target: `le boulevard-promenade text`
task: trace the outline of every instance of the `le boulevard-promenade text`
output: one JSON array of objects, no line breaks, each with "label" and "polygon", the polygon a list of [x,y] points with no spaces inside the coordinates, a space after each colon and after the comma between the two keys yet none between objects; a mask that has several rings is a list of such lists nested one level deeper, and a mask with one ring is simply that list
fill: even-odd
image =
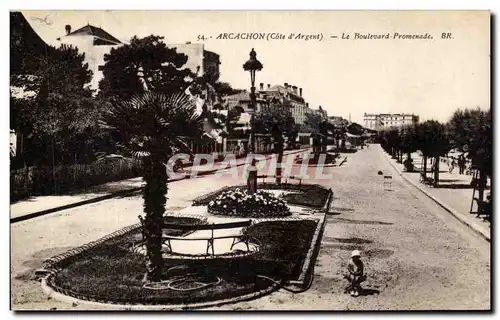
[{"label": "le boulevard-promenade text", "polygon": [[[220,33],[214,36],[198,35],[198,41],[212,40],[263,40],[267,41],[280,40],[299,40],[308,41],[312,40],[321,41],[328,39],[351,40],[433,40],[436,38],[429,33],[421,33],[413,34],[396,32],[378,33],[358,33],[360,32],[332,34],[326,35],[322,33],[313,34],[305,33],[282,33],[276,32],[268,33],[260,32],[248,33],[242,32],[240,33]],[[442,32],[438,35],[439,39],[453,39],[452,33],[446,32]]]}]

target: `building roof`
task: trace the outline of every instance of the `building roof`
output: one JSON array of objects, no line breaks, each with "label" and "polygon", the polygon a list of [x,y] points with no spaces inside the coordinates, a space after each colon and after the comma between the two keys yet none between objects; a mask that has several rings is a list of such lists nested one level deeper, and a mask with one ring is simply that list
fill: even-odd
[{"label": "building roof", "polygon": [[294,98],[290,100],[295,100],[299,102],[303,103],[304,101],[303,97],[302,97],[291,89],[288,89],[283,86],[279,85],[274,85],[266,89],[260,91],[263,92],[277,92],[284,96],[286,98],[290,98],[291,95]]},{"label": "building roof", "polygon": [[[122,42],[111,35],[102,29],[89,24],[68,34],[67,36],[73,36],[88,35],[93,36],[99,40],[103,41],[102,45],[103,44],[121,44]],[[106,42],[110,42],[111,43],[106,43]]]},{"label": "building roof", "polygon": [[415,114],[403,113],[383,113],[377,114],[369,113],[365,113],[364,116],[376,116],[380,117],[391,116],[416,116]]},{"label": "building roof", "polygon": [[250,93],[247,91],[243,91],[237,94],[229,95],[222,98],[227,101],[229,100],[236,101],[250,101]]}]

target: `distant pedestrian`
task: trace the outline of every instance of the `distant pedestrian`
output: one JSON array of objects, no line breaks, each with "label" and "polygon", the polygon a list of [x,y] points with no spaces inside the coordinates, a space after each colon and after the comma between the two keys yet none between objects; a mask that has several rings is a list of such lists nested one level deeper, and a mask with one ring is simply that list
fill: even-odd
[{"label": "distant pedestrian", "polygon": [[466,165],[466,160],[464,156],[462,155],[461,154],[458,160],[459,172],[459,174],[464,174],[465,169]]},{"label": "distant pedestrian", "polygon": [[350,283],[349,289],[350,289],[349,293],[353,296],[358,296],[361,289],[360,283],[366,280],[366,276],[364,274],[364,265],[361,259],[359,250],[354,250],[351,254],[351,258],[348,264],[348,274],[345,275],[345,277]]},{"label": "distant pedestrian", "polygon": [[455,159],[453,159],[449,167],[449,173],[452,173],[456,164]]}]

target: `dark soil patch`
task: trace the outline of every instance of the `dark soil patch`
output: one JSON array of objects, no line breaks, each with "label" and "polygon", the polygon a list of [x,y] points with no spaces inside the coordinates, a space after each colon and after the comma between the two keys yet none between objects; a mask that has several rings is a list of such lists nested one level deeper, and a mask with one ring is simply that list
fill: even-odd
[{"label": "dark soil patch", "polygon": [[315,165],[317,164],[322,165],[335,163],[336,159],[337,157],[338,159],[338,154],[324,153],[312,153],[314,154],[309,154],[309,156],[307,160],[302,158],[297,162],[295,162],[300,164],[306,161],[307,161],[308,165]]},{"label": "dark soil patch", "polygon": [[293,204],[302,205],[315,208],[320,208],[324,206],[325,201],[328,197],[328,190],[314,191],[310,191],[307,193],[294,193],[284,194],[284,198],[288,203]]},{"label": "dark soil patch", "polygon": [[[262,242],[261,253],[253,259],[215,260],[193,260],[181,262],[168,262],[164,270],[165,279],[173,275],[169,268],[183,264],[189,270],[194,271],[205,278],[219,277],[221,282],[217,285],[194,291],[153,290],[144,288],[142,280],[146,270],[146,257],[129,250],[133,239],[137,238],[140,230],[107,241],[58,266],[61,270],[55,278],[54,285],[70,291],[72,296],[83,296],[88,299],[106,302],[112,301],[117,303],[166,304],[192,303],[218,300],[242,295],[269,287],[271,283],[256,276],[264,275],[277,280],[286,279],[296,279],[299,274],[317,224],[317,221],[279,221],[265,222],[249,227],[245,232]],[[179,230],[172,230],[167,233],[179,233]]]},{"label": "dark soil patch", "polygon": [[323,240],[326,241],[331,241],[343,243],[363,244],[368,244],[373,242],[374,241],[370,240],[358,238],[352,237],[354,238],[340,238],[328,237],[324,237]]},{"label": "dark soil patch", "polygon": [[384,225],[393,225],[393,223],[380,221],[364,220],[357,220],[342,218],[329,218],[328,222],[331,223],[340,223],[355,224]]},{"label": "dark soil patch", "polygon": [[322,245],[322,247],[327,248],[332,248],[340,250],[348,251],[359,250],[360,248],[360,246],[359,245],[343,244],[333,243],[323,242]]},{"label": "dark soil patch", "polygon": [[330,209],[335,211],[344,212],[352,212],[356,210],[352,208],[333,207],[330,208]]},{"label": "dark soil patch", "polygon": [[394,253],[394,251],[393,250],[385,249],[371,249],[363,252],[363,254],[371,258],[380,258],[382,259],[387,258],[393,255]]},{"label": "dark soil patch", "polygon": [[473,189],[473,187],[469,184],[451,184],[453,183],[445,184],[441,184],[441,182],[438,186],[438,188],[455,189]]}]

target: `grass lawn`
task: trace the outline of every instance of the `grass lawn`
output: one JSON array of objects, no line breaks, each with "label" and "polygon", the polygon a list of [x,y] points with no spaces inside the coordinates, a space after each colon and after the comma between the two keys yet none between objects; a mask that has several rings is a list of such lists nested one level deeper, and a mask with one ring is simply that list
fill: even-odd
[{"label": "grass lawn", "polygon": [[298,220],[294,221],[270,221],[253,225],[247,229],[247,233],[259,240],[262,246],[260,260],[263,261],[274,261],[279,269],[274,271],[283,279],[288,280],[297,279],[300,274],[304,260],[308,251],[318,222],[311,220]]},{"label": "grass lawn", "polygon": [[[152,304],[175,304],[193,302],[213,301],[246,294],[271,286],[270,282],[257,277],[258,274],[265,275],[277,280],[284,279],[297,279],[299,275],[317,224],[316,221],[303,220],[305,221],[277,221],[265,222],[249,227],[246,232],[259,240],[262,245],[261,253],[253,259],[217,260],[194,260],[186,263],[191,268],[221,278],[220,284],[195,291],[152,290],[143,287],[142,279],[146,271],[145,267],[146,261],[144,256],[129,250],[131,243],[139,236],[140,230],[108,241],[81,254],[63,265],[56,266],[61,269],[54,279],[54,284],[61,288],[70,290],[72,295],[83,296],[89,299],[106,302]],[[167,263],[165,270],[175,265]]]}]

